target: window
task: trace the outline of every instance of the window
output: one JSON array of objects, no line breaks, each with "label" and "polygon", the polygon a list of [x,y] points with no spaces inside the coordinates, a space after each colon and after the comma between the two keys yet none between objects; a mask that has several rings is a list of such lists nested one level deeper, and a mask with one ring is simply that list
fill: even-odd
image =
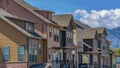
[{"label": "window", "polygon": [[20,61],[24,61],[25,58],[24,57],[25,53],[24,46],[19,46],[18,49],[18,60]]},{"label": "window", "polygon": [[33,23],[26,22],[26,27],[25,25],[26,30],[30,31],[34,31],[34,27]]},{"label": "window", "polygon": [[102,46],[102,50],[106,50],[106,46]]},{"label": "window", "polygon": [[82,42],[78,42],[78,46],[82,46]]},{"label": "window", "polygon": [[59,29],[54,28],[54,41],[59,42]]},{"label": "window", "polygon": [[52,27],[49,27],[49,36],[52,37]]},{"label": "window", "polygon": [[9,46],[4,46],[2,50],[3,57],[3,61],[9,61],[9,48],[10,50]]},{"label": "window", "polygon": [[39,54],[41,54],[41,50],[42,46],[39,42]]},{"label": "window", "polygon": [[33,39],[29,39],[29,61],[34,62],[38,61],[37,60],[38,50],[39,46],[37,42],[37,40]]},{"label": "window", "polygon": [[66,32],[66,38],[67,36],[66,40],[67,44],[72,45],[73,41],[72,37],[73,39],[72,32]]},{"label": "window", "polygon": [[118,56],[116,56],[116,64],[119,64],[120,62],[120,57]]},{"label": "window", "polygon": [[59,36],[58,35],[54,35],[54,41],[59,42]]},{"label": "window", "polygon": [[48,57],[50,60],[51,56],[51,52],[49,48],[48,50]]}]

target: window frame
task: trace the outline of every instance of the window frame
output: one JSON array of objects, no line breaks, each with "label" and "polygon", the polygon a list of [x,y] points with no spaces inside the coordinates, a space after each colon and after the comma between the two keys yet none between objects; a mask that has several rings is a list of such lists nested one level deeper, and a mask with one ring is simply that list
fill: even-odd
[{"label": "window frame", "polygon": [[34,30],[34,23],[29,22],[25,22],[25,28],[28,32],[29,31],[33,32]]},{"label": "window frame", "polygon": [[52,37],[52,27],[49,27],[49,37]]},{"label": "window frame", "polygon": [[[2,60],[5,62],[10,60],[10,47],[8,46],[3,46],[2,49]],[[4,53],[4,49],[7,48],[8,48],[8,55],[5,55]],[[7,56],[7,59],[5,61],[5,56]]]},{"label": "window frame", "polygon": [[[18,46],[18,62],[19,61],[24,61],[25,59],[25,46],[23,45],[22,45]],[[22,53],[20,54],[21,49],[19,49],[21,47],[23,47],[24,51],[23,50],[23,55]],[[20,56],[22,55],[22,60]]]},{"label": "window frame", "polygon": [[30,52],[29,53],[29,61],[32,62],[37,62],[38,57],[37,59],[37,57],[39,53],[38,54],[39,46],[38,40],[30,38],[29,39],[29,44],[28,42],[29,46],[29,51],[32,51]]},{"label": "window frame", "polygon": [[59,42],[59,29],[58,28],[54,28],[54,41]]}]

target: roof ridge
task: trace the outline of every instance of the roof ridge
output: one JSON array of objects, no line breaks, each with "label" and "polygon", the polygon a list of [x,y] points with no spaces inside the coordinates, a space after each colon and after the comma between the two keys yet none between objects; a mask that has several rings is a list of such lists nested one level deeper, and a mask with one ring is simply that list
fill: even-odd
[{"label": "roof ridge", "polygon": [[54,14],[51,16],[60,16],[65,15],[69,15],[74,16],[71,14]]}]

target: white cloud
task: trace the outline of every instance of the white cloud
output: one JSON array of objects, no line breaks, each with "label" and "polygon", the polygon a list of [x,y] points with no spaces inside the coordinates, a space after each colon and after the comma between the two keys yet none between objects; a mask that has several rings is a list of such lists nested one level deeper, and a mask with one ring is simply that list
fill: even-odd
[{"label": "white cloud", "polygon": [[87,10],[82,10],[79,9],[75,10],[73,14],[75,15],[73,16],[78,16],[81,18],[79,20],[84,23],[92,27],[105,27],[110,29],[115,28],[120,26],[120,9],[116,9],[106,10],[99,10],[101,11],[92,10],[89,12],[85,11]]}]

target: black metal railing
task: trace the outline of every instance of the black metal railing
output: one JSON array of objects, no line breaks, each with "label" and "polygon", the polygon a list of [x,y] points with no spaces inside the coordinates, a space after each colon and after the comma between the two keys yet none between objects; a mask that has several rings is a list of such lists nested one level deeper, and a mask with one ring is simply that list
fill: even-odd
[{"label": "black metal railing", "polygon": [[94,64],[94,65],[86,63],[81,63],[83,64],[78,64],[78,67],[81,68],[98,68],[98,64]]}]

